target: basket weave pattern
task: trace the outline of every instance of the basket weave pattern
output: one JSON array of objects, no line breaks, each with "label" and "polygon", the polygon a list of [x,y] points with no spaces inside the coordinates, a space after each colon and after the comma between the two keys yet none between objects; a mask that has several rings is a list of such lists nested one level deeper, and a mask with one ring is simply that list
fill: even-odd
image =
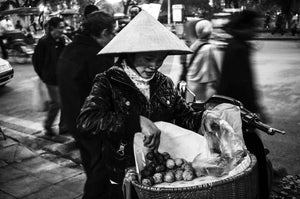
[{"label": "basket weave pattern", "polygon": [[196,186],[180,188],[172,188],[150,187],[142,185],[137,182],[132,182],[133,185],[140,199],[210,199],[214,198],[231,199],[252,199],[256,198],[258,190],[257,186],[258,182],[257,170],[256,159],[254,155],[251,155],[251,163],[249,167],[239,174],[235,176],[221,180],[216,182],[204,184]]}]

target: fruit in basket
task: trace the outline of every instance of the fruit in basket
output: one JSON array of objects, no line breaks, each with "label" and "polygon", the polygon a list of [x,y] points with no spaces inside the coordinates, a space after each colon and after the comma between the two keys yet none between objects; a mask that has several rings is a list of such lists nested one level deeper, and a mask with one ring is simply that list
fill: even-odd
[{"label": "fruit in basket", "polygon": [[146,159],[151,161],[154,160],[154,152],[152,151],[148,152],[146,155]]},{"label": "fruit in basket", "polygon": [[151,172],[149,170],[145,169],[144,168],[141,172],[142,179],[143,178],[150,177],[151,176]]},{"label": "fruit in basket", "polygon": [[188,181],[190,181],[194,179],[194,175],[193,170],[184,170],[183,175],[182,173],[183,180]]},{"label": "fruit in basket", "polygon": [[170,160],[169,158],[166,162],[166,167],[169,169],[173,169],[175,166],[175,161],[174,160],[170,158]]},{"label": "fruit in basket", "polygon": [[142,179],[143,178],[144,178],[152,176],[155,172],[155,168],[152,167],[148,165],[147,164],[141,172]]},{"label": "fruit in basket", "polygon": [[142,179],[142,184],[145,186],[152,186],[153,184],[153,182],[151,178],[146,178]]},{"label": "fruit in basket", "polygon": [[153,176],[153,178],[154,184],[158,184],[163,182],[163,179],[164,177],[162,173],[155,173]]},{"label": "fruit in basket", "polygon": [[167,160],[171,158],[170,154],[167,152],[163,152],[162,155],[163,155],[165,160]]},{"label": "fruit in basket", "polygon": [[198,178],[199,177],[207,175],[207,173],[206,168],[197,168],[199,169],[195,169],[195,174]]},{"label": "fruit in basket", "polygon": [[164,164],[165,163],[165,159],[163,155],[162,154],[157,152],[156,154],[155,152],[155,158],[157,163],[160,164]]},{"label": "fruit in basket", "polygon": [[173,171],[169,171],[165,173],[164,178],[164,182],[171,183],[175,181],[175,176]]},{"label": "fruit in basket", "polygon": [[155,167],[155,172],[164,172],[166,169],[165,165],[161,164],[163,165],[159,165]]},{"label": "fruit in basket", "polygon": [[181,169],[177,169],[175,172],[175,179],[176,181],[180,181],[183,180],[183,172],[185,172]]},{"label": "fruit in basket", "polygon": [[193,167],[191,163],[186,161],[185,159],[181,158],[172,159],[169,153],[165,152],[164,153],[154,152],[150,151],[150,152],[146,154],[146,159],[149,161],[146,161],[146,165],[141,172],[142,184],[147,186],[151,186],[150,184],[154,185],[155,184],[159,184],[163,182],[171,183],[175,181],[183,181],[181,180],[189,181],[195,178],[195,172]]},{"label": "fruit in basket", "polygon": [[149,167],[156,168],[157,166],[158,165],[154,162],[150,162],[148,165]]},{"label": "fruit in basket", "polygon": [[184,162],[182,158],[177,158],[173,161],[175,161],[175,165],[178,167],[181,167],[182,166]]},{"label": "fruit in basket", "polygon": [[191,163],[187,162],[186,162],[182,164],[181,168],[185,170],[191,170],[192,172],[193,168],[193,167]]}]

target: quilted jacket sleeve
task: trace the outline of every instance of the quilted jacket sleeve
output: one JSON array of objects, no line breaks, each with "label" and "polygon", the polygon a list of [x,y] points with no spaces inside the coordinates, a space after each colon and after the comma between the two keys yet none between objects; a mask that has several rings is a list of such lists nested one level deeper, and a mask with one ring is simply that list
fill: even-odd
[{"label": "quilted jacket sleeve", "polygon": [[81,112],[77,120],[77,127],[81,133],[93,134],[97,134],[102,133],[109,137],[113,137],[115,139],[124,139],[133,138],[134,133],[140,131],[140,124],[139,115],[127,115],[120,113],[115,113],[114,108],[111,89],[112,91],[111,85],[109,81],[104,74],[100,74],[96,76],[90,95],[87,98],[81,110]]}]

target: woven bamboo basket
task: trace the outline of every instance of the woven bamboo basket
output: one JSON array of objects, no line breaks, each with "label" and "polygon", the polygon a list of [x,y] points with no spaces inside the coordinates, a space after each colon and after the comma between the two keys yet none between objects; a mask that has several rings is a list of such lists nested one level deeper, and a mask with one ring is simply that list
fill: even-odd
[{"label": "woven bamboo basket", "polygon": [[258,191],[258,186],[257,161],[255,155],[250,155],[251,160],[251,164],[244,170],[240,173],[234,176],[215,182],[199,185],[189,187],[179,188],[171,188],[153,187],[145,186],[136,181],[131,182],[135,189],[138,195],[139,199],[210,199],[214,198],[219,199],[219,198],[226,199],[253,199],[257,197]]}]

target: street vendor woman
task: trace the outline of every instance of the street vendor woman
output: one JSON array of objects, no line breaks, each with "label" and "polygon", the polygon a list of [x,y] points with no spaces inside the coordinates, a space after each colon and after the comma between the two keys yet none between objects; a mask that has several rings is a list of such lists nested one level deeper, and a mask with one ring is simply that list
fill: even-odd
[{"label": "street vendor woman", "polygon": [[115,65],[103,73],[98,74],[95,79],[93,87],[82,108],[78,121],[78,127],[82,135],[99,137],[103,140],[104,146],[102,153],[109,175],[111,185],[109,198],[117,199],[122,197],[122,183],[125,173],[125,169],[129,167],[135,166],[133,150],[133,141],[135,133],[140,132],[145,136],[144,145],[154,150],[158,148],[160,137],[160,131],[153,122],[159,121],[172,122],[179,126],[198,132],[202,120],[207,131],[211,131],[212,124],[221,121],[218,117],[210,112],[196,112],[188,105],[175,88],[171,79],[158,71],[167,55],[178,55],[191,53],[191,50],[179,39],[149,14],[145,11],[141,11],[122,31],[101,50],[99,54],[111,54],[119,58]]}]

